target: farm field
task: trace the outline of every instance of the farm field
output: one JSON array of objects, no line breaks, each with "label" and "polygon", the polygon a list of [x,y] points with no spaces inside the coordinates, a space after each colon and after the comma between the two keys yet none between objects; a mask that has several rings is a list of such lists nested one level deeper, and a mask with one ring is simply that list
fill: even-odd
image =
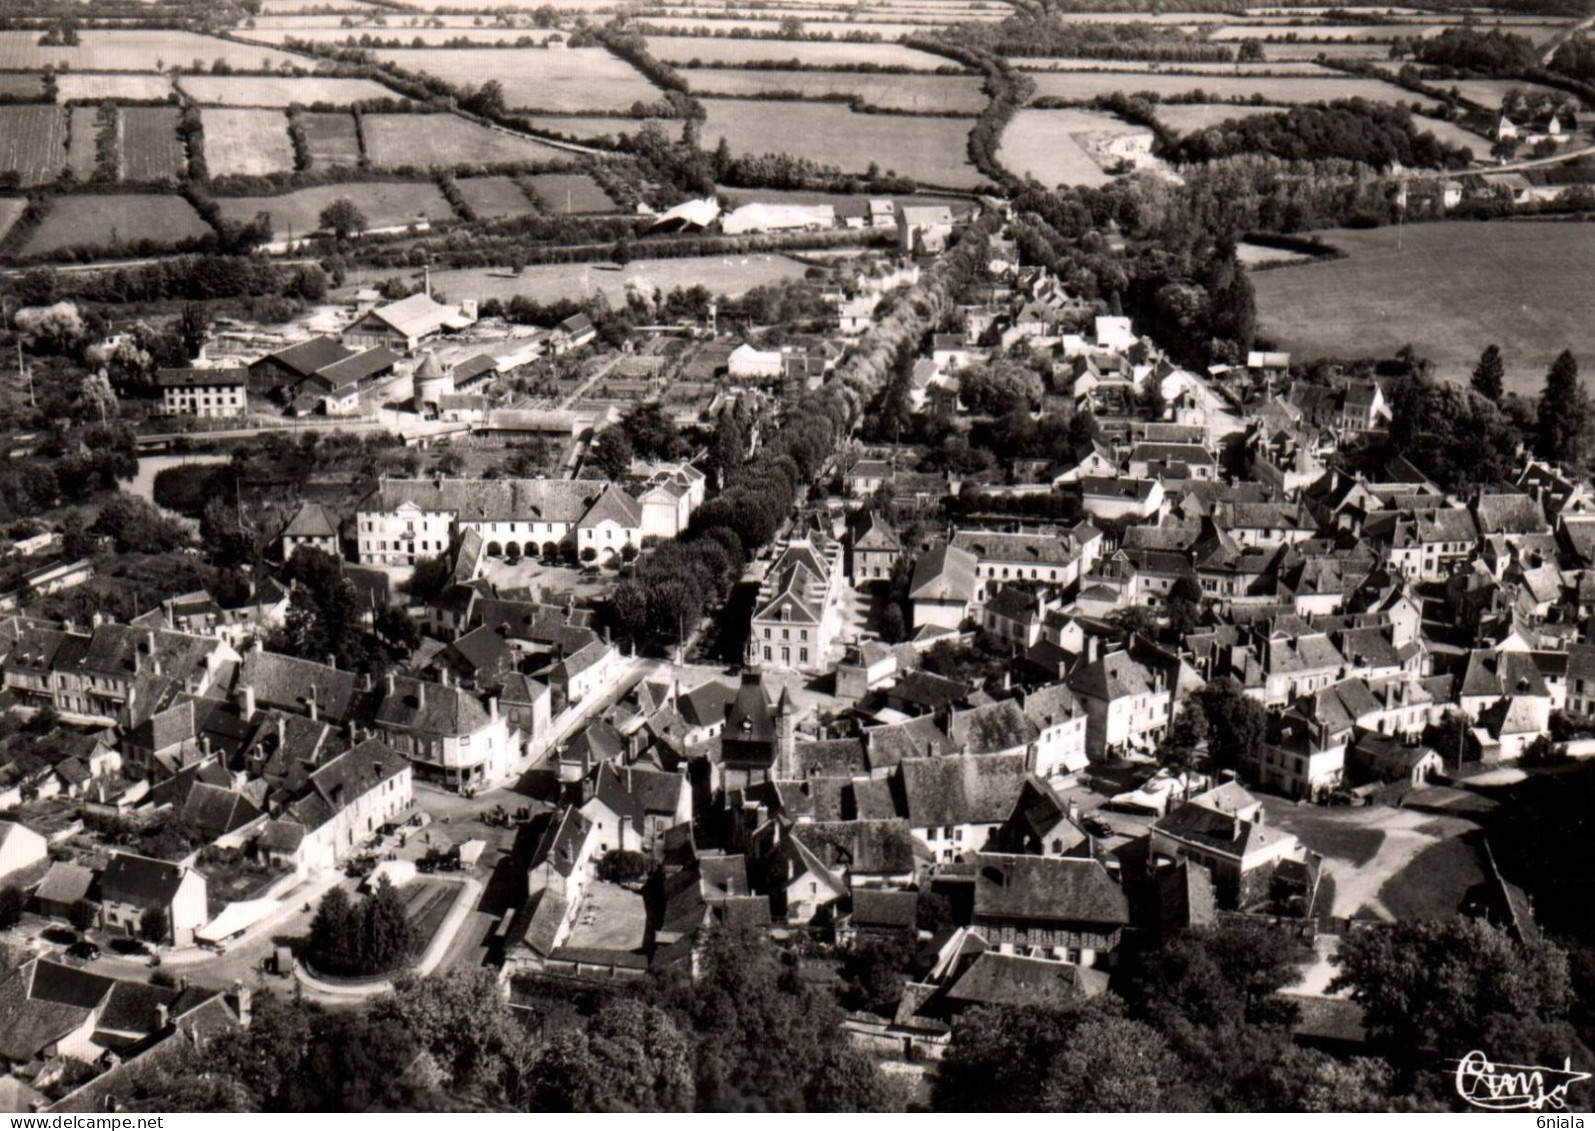
[{"label": "farm field", "polygon": [[175,179],[181,176],[186,164],[186,150],[177,132],[181,112],[175,107],[122,107],[120,111],[122,134],[122,175],[125,180],[139,182]]},{"label": "farm field", "polygon": [[19,98],[35,98],[41,96],[43,91],[42,76],[35,74],[0,74],[0,95]]},{"label": "farm field", "polygon": [[805,266],[781,255],[756,254],[730,257],[696,257],[632,261],[622,269],[610,264],[569,264],[528,266],[517,276],[502,268],[432,271],[433,286],[451,296],[508,299],[520,294],[545,304],[563,298],[579,300],[601,292],[613,303],[623,303],[629,285],[666,291],[702,285],[721,295],[736,297],[755,287],[804,277]]},{"label": "farm field", "polygon": [[28,203],[26,199],[13,197],[0,197],[0,241],[3,241],[6,236],[25,211]]},{"label": "farm field", "polygon": [[[324,6],[324,0],[261,0],[261,13],[269,15],[276,15],[301,12],[306,10]],[[338,7],[352,10],[379,10],[361,0],[339,0]]]},{"label": "farm field", "polygon": [[280,240],[305,236],[319,227],[320,214],[329,204],[346,197],[365,215],[369,228],[402,228],[418,220],[441,221],[455,219],[455,214],[437,186],[430,182],[362,182],[317,186],[281,195],[216,199],[224,220],[246,223],[263,210],[272,216],[274,236]]},{"label": "farm field", "polygon": [[285,108],[293,104],[308,105],[319,103],[343,105],[384,98],[400,98],[395,92],[377,82],[360,78],[248,76],[213,76],[183,75],[178,80],[178,86],[195,101],[203,105]]},{"label": "farm field", "polygon": [[549,212],[571,215],[615,212],[618,206],[590,176],[583,174],[539,174],[525,178],[525,183]]},{"label": "farm field", "polygon": [[538,48],[485,48],[480,50],[466,49],[379,50],[374,53],[380,60],[414,72],[423,72],[457,88],[476,87],[491,78],[503,83],[506,103],[511,108],[545,110],[557,113],[629,109],[637,100],[648,104],[660,100],[662,92],[626,63],[600,47],[551,51]]},{"label": "farm field", "polygon": [[[778,32],[781,24],[766,13],[764,18],[708,18],[647,14],[637,17],[638,26],[645,34],[665,36],[706,30],[712,33],[735,30],[766,34]],[[858,20],[805,20],[805,33],[811,36],[828,34],[840,38],[858,32],[877,35],[887,42],[906,36],[919,35],[947,25],[947,20],[924,20],[897,22]]]},{"label": "farm field", "polygon": [[608,137],[615,138],[623,134],[634,134],[647,120],[624,117],[604,117],[535,115],[528,118],[534,128],[565,136],[578,141]]},{"label": "farm field", "polygon": [[15,70],[50,66],[78,71],[156,72],[201,60],[207,69],[218,58],[234,69],[256,70],[283,64],[303,66],[308,61],[270,48],[248,46],[181,30],[129,28],[113,30],[93,29],[81,31],[78,46],[39,47],[37,31],[0,31],[0,68]]},{"label": "farm field", "polygon": [[1132,61],[1036,57],[1032,58],[1017,58],[1012,61],[1017,69],[1028,71],[1076,71],[1122,73],[1130,75],[1149,73],[1193,73],[1203,75],[1214,74],[1238,77],[1257,78],[1275,75],[1287,77],[1332,75],[1338,73],[1318,63],[1307,61],[1288,61],[1238,64],[1231,62],[1185,62],[1174,64]]},{"label": "farm field", "polygon": [[1167,97],[1201,91],[1216,100],[1249,99],[1259,95],[1271,102],[1293,103],[1314,102],[1358,97],[1380,102],[1423,100],[1421,96],[1377,79],[1317,77],[1281,78],[1254,78],[1219,75],[1179,75],[1152,73],[1130,77],[1108,73],[1058,73],[1032,73],[1037,96],[1081,101],[1121,91],[1132,93],[1144,91]]},{"label": "farm field", "polygon": [[175,244],[186,239],[202,237],[211,230],[185,198],[174,194],[119,194],[115,195],[72,195],[55,198],[40,225],[33,231],[21,249],[23,255],[49,255],[82,246],[103,246],[118,242],[126,244],[147,240],[162,244]]},{"label": "farm field", "polygon": [[1492,144],[1488,139],[1479,134],[1448,121],[1424,115],[1415,115],[1413,121],[1414,127],[1421,132],[1432,132],[1438,140],[1449,145],[1462,147],[1471,151],[1475,159],[1482,160],[1488,157]]},{"label": "farm field", "polygon": [[1217,125],[1225,121],[1281,111],[1286,107],[1203,103],[1163,103],[1156,107],[1156,119],[1174,133],[1183,135]]},{"label": "farm field", "polygon": [[456,182],[459,192],[473,212],[481,219],[496,219],[533,213],[537,210],[514,179],[503,176],[459,178]]},{"label": "farm field", "polygon": [[368,158],[372,167],[386,169],[409,166],[418,167],[520,164],[559,160],[566,157],[565,152],[530,139],[490,129],[448,114],[436,114],[427,116],[370,114],[362,116],[362,130]]},{"label": "farm field", "polygon": [[108,100],[141,102],[171,99],[173,93],[171,80],[167,75],[124,73],[97,73],[91,74],[67,72],[57,75],[58,101],[63,103],[81,101],[101,101]]},{"label": "farm field", "polygon": [[1228,24],[1213,31],[1211,37],[1215,41],[1251,39],[1266,39],[1271,36],[1283,37],[1294,34],[1299,40],[1331,41],[1346,40],[1389,42],[1399,38],[1428,38],[1438,35],[1442,29],[1431,23],[1419,24],[1394,23],[1381,25],[1347,25],[1317,24],[1304,26],[1292,24]]},{"label": "farm field", "polygon": [[1097,187],[1112,179],[1093,156],[1084,141],[1093,136],[1099,140],[1138,135],[1150,138],[1150,130],[1121,121],[1111,115],[1084,110],[1023,110],[1016,114],[1003,134],[999,158],[1003,165],[1020,176],[1030,176],[1048,187],[1063,184]]},{"label": "farm field", "polygon": [[78,106],[69,108],[70,122],[67,146],[67,166],[79,181],[89,180],[95,172],[97,161],[97,126],[98,108],[91,106]]},{"label": "farm field", "polygon": [[1388,45],[1380,43],[1356,44],[1268,43],[1264,48],[1266,59],[1270,61],[1313,60],[1321,55],[1338,59],[1352,58],[1376,61],[1388,59],[1389,51]]},{"label": "farm field", "polygon": [[[731,209],[752,203],[828,204],[835,208],[839,217],[868,216],[868,201],[882,197],[871,194],[849,194],[794,190],[750,189],[716,186],[716,193],[725,208]],[[898,207],[947,205],[960,217],[967,216],[973,204],[966,198],[928,193],[910,194],[896,194],[889,197]]]},{"label": "farm field", "polygon": [[1465,79],[1443,83],[1446,89],[1455,86],[1463,98],[1493,109],[1499,109],[1505,96],[1512,90],[1526,90],[1555,96],[1557,92],[1552,88],[1533,83],[1507,80]]},{"label": "farm field", "polygon": [[1595,224],[1499,221],[1416,224],[1403,229],[1333,230],[1316,234],[1349,254],[1347,258],[1264,272],[1255,276],[1260,334],[1302,357],[1345,354],[1351,342],[1361,354],[1389,356],[1407,342],[1435,362],[1440,375],[1465,381],[1485,344],[1498,343],[1507,367],[1507,389],[1528,393],[1539,389],[1551,360],[1566,347],[1582,358],[1595,358],[1595,323],[1587,315],[1595,296]]},{"label": "farm field", "polygon": [[985,185],[985,178],[968,162],[966,144],[970,120],[958,118],[856,114],[844,105],[825,103],[781,103],[779,124],[772,129],[771,104],[757,100],[703,99],[707,116],[702,128],[703,144],[711,150],[723,136],[733,153],[757,155],[779,150],[851,173],[866,173],[871,163],[927,186],[961,189]]},{"label": "farm field", "polygon": [[555,34],[565,34],[556,29],[522,28],[482,28],[459,26],[440,28],[404,27],[392,24],[386,28],[367,25],[350,28],[336,25],[337,17],[332,26],[309,26],[297,24],[265,28],[241,29],[236,33],[240,38],[262,44],[279,45],[290,39],[308,42],[342,44],[352,39],[357,43],[365,36],[384,42],[397,39],[407,49],[418,37],[427,47],[461,39],[488,44],[509,43],[518,45],[523,39],[535,44],[540,44]]},{"label": "farm field", "polygon": [[308,145],[312,169],[343,166],[352,167],[359,165],[360,147],[358,129],[353,115],[344,113],[306,112],[298,117]]},{"label": "farm field", "polygon": [[951,60],[897,44],[885,43],[862,43],[792,40],[775,40],[658,36],[646,36],[650,54],[664,62],[685,64],[695,60],[709,66],[756,62],[785,62],[793,60],[805,66],[838,66],[868,64],[883,66],[901,66],[919,70],[933,71],[945,66],[957,66]]},{"label": "farm field", "polygon": [[294,153],[287,129],[287,115],[281,111],[253,109],[207,108],[200,114],[204,130],[206,163],[211,178],[233,175],[263,175],[293,171]]},{"label": "farm field", "polygon": [[977,115],[988,101],[981,88],[983,79],[975,75],[877,74],[840,72],[727,69],[691,69],[684,73],[694,93],[744,97],[777,92],[797,92],[808,98],[844,95],[860,97],[866,105],[891,110]]},{"label": "farm field", "polygon": [[0,174],[16,172],[23,187],[37,185],[55,179],[63,167],[66,159],[66,116],[59,107],[51,105],[0,105]]}]

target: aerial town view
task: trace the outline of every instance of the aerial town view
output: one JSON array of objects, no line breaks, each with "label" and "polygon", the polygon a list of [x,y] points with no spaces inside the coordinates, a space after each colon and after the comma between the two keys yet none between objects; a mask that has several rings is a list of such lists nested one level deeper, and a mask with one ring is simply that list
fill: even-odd
[{"label": "aerial town view", "polygon": [[1323,6],[1255,0],[0,0],[0,1109],[9,1120],[116,1113],[1190,1112],[1535,1114],[1538,1127],[1579,1127],[1595,1100],[1595,436],[1595,174],[1595,10],[1584,0],[1423,0]]}]

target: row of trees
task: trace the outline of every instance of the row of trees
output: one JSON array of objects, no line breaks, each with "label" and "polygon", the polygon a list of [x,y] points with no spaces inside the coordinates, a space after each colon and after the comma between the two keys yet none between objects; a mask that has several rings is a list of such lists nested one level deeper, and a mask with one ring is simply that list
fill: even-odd
[{"label": "row of trees", "polygon": [[468,1110],[583,1111],[873,1111],[901,1109],[903,1097],[840,1030],[841,1013],[825,991],[813,989],[760,932],[713,928],[702,942],[696,978],[675,969],[611,991],[532,986],[529,1004],[516,1012],[503,998],[490,971],[480,969],[399,981],[394,992],[361,1009],[332,1011],[274,995],[258,998],[250,1029],[227,1034],[156,1068],[135,1074],[121,1104],[136,1111],[261,1111]]},{"label": "row of trees", "polygon": [[658,548],[639,561],[635,576],[615,587],[611,609],[620,628],[634,638],[681,641],[695,629],[707,608],[726,597],[748,558],[774,538],[810,484],[815,481],[842,437],[850,432],[863,410],[889,383],[895,357],[909,343],[917,343],[941,316],[976,268],[989,236],[989,225],[973,228],[885,312],[822,389],[787,407],[780,425],[751,461],[745,462],[750,421],[736,413],[722,417],[711,447],[722,490],[699,508],[686,535]]}]

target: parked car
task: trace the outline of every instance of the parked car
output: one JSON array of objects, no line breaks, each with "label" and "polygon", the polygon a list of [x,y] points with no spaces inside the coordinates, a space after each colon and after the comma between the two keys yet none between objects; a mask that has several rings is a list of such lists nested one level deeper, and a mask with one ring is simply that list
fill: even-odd
[{"label": "parked car", "polygon": [[1116,831],[1111,824],[1102,818],[1094,815],[1087,815],[1081,822],[1086,831],[1092,835],[1100,838],[1111,837],[1117,835]]}]

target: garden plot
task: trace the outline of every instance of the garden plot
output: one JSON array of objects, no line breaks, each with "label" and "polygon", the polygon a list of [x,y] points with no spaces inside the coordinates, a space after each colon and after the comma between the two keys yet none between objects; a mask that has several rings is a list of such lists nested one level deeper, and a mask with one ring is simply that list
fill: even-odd
[{"label": "garden plot", "polygon": [[379,50],[374,53],[380,60],[411,72],[427,74],[460,90],[477,88],[490,79],[502,83],[506,102],[510,108],[562,113],[627,110],[638,101],[647,104],[659,101],[664,94],[627,63],[600,47],[553,51],[537,48]]},{"label": "garden plot", "polygon": [[280,110],[208,108],[201,113],[205,142],[205,156],[209,175],[213,178],[235,175],[255,176],[291,172],[295,165],[293,145],[289,137],[287,115]]}]

